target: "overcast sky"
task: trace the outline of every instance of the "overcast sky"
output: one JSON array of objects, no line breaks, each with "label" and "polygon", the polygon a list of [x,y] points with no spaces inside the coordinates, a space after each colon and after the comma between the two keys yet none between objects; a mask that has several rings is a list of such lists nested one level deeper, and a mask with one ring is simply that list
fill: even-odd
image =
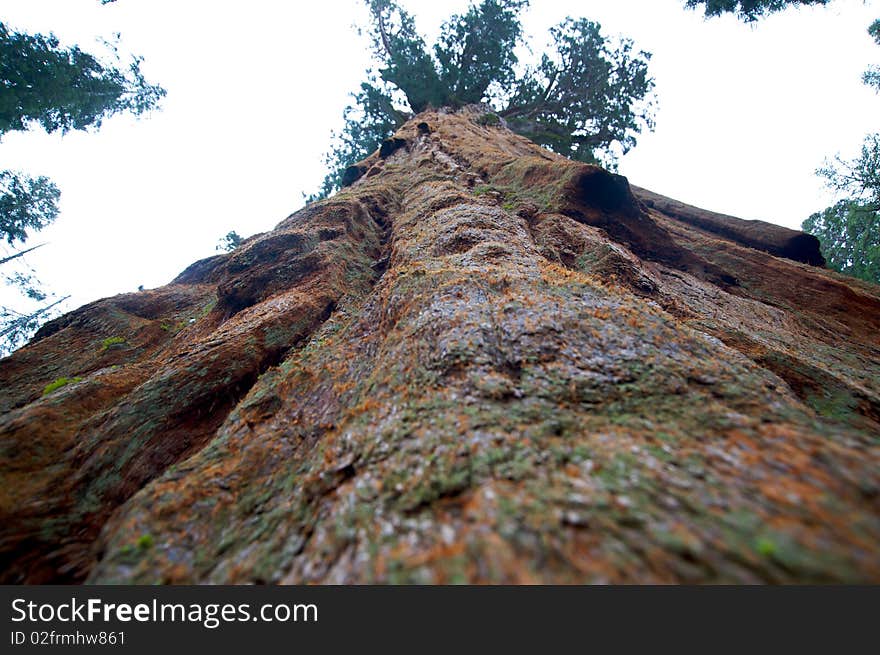
[{"label": "overcast sky", "polygon": [[[168,90],[162,109],[138,120],[122,115],[108,120],[99,132],[52,135],[36,132],[8,134],[0,145],[0,166],[50,176],[62,190],[61,213],[55,224],[29,241],[50,243],[27,258],[48,288],[71,297],[66,308],[117,293],[165,284],[192,261],[213,254],[218,239],[231,229],[244,236],[267,230],[302,205],[302,193],[316,190],[325,172],[321,163],[331,132],[341,125],[341,112],[369,64],[367,45],[351,27],[367,18],[359,0],[324,0],[318,3],[271,0],[122,0],[104,7],[96,0],[0,0],[0,19],[16,30],[53,32],[64,42],[92,50],[96,39],[121,32],[123,50],[144,56],[145,75]],[[832,203],[813,171],[830,155],[855,156],[865,134],[880,129],[880,97],[861,83],[861,74],[880,54],[865,30],[880,13],[880,3],[857,0],[835,0],[830,7],[789,10],[748,27],[729,16],[705,21],[700,13],[683,9],[684,0],[534,0],[523,21],[537,51],[547,29],[568,15],[600,21],[606,35],[626,35],[650,53],[659,106],[655,133],[642,135],[638,146],[620,162],[620,172],[637,185],[704,208],[797,228],[806,216]],[[402,0],[424,33],[434,34],[447,14],[465,9],[468,1]]]}]

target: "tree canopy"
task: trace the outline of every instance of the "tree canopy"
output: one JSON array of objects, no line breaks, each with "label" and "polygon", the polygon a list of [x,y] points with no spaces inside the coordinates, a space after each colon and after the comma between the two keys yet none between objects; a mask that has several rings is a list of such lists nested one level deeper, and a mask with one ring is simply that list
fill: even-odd
[{"label": "tree canopy", "polygon": [[[114,42],[105,42],[109,53],[103,58],[86,52],[78,46],[64,47],[54,35],[32,34],[15,31],[0,21],[0,139],[9,132],[41,128],[47,132],[96,129],[109,117],[118,113],[138,115],[156,107],[166,92],[161,86],[149,83],[141,71],[142,57],[133,57],[124,63]],[[35,232],[44,228],[57,218],[60,189],[46,176],[31,176],[19,171],[0,170],[0,241],[5,241],[11,246],[20,246]],[[0,353],[10,350],[26,340],[61,300],[55,300],[33,311],[21,312],[6,306],[0,307]],[[46,301],[48,297],[31,269],[24,272],[2,273],[6,283],[17,288],[31,301]],[[20,252],[0,261],[23,263]],[[114,0],[102,0],[103,5]]]},{"label": "tree canopy", "polygon": [[816,5],[826,5],[832,0],[687,0],[686,4],[687,8],[696,8],[702,6],[707,17],[717,16],[727,13],[733,13],[746,22],[752,22],[768,14],[778,12],[793,6]]},{"label": "tree canopy", "polygon": [[[99,128],[105,118],[123,112],[139,115],[156,107],[166,91],[161,87],[147,82],[140,68],[142,58],[134,57],[126,64],[122,62],[116,44],[108,43],[112,61],[103,61],[77,46],[63,47],[54,35],[30,34],[15,31],[0,22],[0,140],[6,133],[40,127],[49,132]],[[45,177],[32,178],[20,172],[2,171],[0,175],[0,237],[11,243],[25,241],[29,230],[41,230],[57,216],[58,188]]]},{"label": "tree canopy", "polygon": [[24,243],[28,237],[28,230],[40,231],[57,217],[57,204],[60,194],[58,187],[45,176],[32,177],[6,170],[0,172],[0,239],[5,239],[11,246],[17,242]]},{"label": "tree canopy", "polygon": [[816,172],[825,178],[829,187],[847,197],[822,211],[812,215],[803,222],[802,229],[818,237],[829,266],[841,272],[874,282],[880,283],[880,133],[866,137],[858,157],[846,162],[839,157]]},{"label": "tree canopy", "polygon": [[443,23],[437,42],[430,48],[416,29],[412,16],[393,0],[366,0],[371,19],[369,30],[375,63],[344,113],[344,126],[326,160],[330,171],[318,196],[322,198],[340,186],[343,169],[371,153],[410,116],[431,107],[459,107],[474,103],[486,103],[513,130],[557,152],[581,161],[614,164],[615,148],[624,153],[635,145],[640,131],[654,128],[653,80],[648,72],[649,53],[635,49],[631,39],[605,39],[597,22],[568,18],[550,31],[550,47],[536,62],[520,63],[517,53],[525,43],[520,16],[528,0],[483,0]]},{"label": "tree canopy", "polygon": [[803,222],[803,230],[817,237],[821,243],[822,251],[830,268],[852,276],[874,282],[880,283],[880,212],[870,206],[848,199],[844,199],[820,212],[814,213]]},{"label": "tree canopy", "polygon": [[140,70],[141,58],[135,57],[126,65],[119,61],[115,44],[109,44],[117,62],[105,63],[76,46],[64,48],[53,35],[29,34],[12,31],[5,25],[0,23],[0,130],[0,136],[12,130],[26,130],[37,124],[48,132],[76,130],[99,127],[104,119],[116,113],[127,112],[138,115],[156,106],[166,92],[160,86],[148,83]]}]

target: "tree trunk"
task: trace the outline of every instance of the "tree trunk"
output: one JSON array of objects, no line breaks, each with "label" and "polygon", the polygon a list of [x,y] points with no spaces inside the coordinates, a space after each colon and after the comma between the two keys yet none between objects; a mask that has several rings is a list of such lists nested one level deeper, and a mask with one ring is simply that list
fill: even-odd
[{"label": "tree trunk", "polygon": [[[194,263],[166,287],[97,301],[47,324],[31,344],[0,362],[2,475],[0,552],[3,581],[352,583],[379,582],[880,582],[880,338],[880,288],[825,270],[814,238],[783,228],[721,216],[630,187],[625,178],[551,154],[487,119],[484,108],[421,113],[346,178],[355,182],[331,198],[308,206],[231,252]],[[45,386],[61,377],[80,378],[42,396]]]}]

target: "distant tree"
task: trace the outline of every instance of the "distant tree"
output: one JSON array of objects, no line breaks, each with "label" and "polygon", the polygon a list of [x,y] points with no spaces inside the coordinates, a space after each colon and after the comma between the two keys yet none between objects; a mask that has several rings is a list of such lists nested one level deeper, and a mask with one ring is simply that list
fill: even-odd
[{"label": "distant tree", "polygon": [[810,216],[802,223],[802,229],[818,238],[829,267],[846,274],[869,281],[880,283],[880,213],[873,206],[846,199],[839,201],[834,205]]},{"label": "distant tree", "polygon": [[117,113],[126,112],[139,115],[156,106],[165,93],[161,87],[147,82],[139,68],[143,58],[135,57],[126,65],[119,60],[117,45],[107,43],[116,61],[112,63],[102,63],[99,59],[76,46],[64,48],[53,35],[29,34],[11,31],[0,22],[0,82],[2,89],[0,96],[0,136],[13,130],[26,130],[37,124],[48,132],[98,128],[104,119]]},{"label": "distant tree", "polygon": [[726,13],[734,13],[743,21],[752,22],[768,14],[778,12],[792,6],[815,5],[826,5],[832,0],[687,0],[686,7],[693,9],[702,6],[707,17],[717,16]]},{"label": "distant tree", "polygon": [[818,238],[829,266],[844,273],[880,284],[880,134],[867,136],[857,159],[845,161],[838,157],[816,172],[823,177],[830,188],[849,197],[839,201],[833,206],[812,215],[802,223],[802,229]]},{"label": "distant tree", "polygon": [[28,237],[28,230],[39,231],[52,222],[58,215],[57,202],[60,196],[60,190],[47,177],[41,176],[35,178],[7,170],[0,172],[0,239],[5,239],[11,246],[17,241],[24,243]]},{"label": "distant tree", "polygon": [[516,50],[525,43],[519,14],[528,4],[527,0],[483,0],[445,22],[436,43],[430,48],[416,30],[413,18],[393,0],[366,0],[372,18],[369,28],[375,63],[344,115],[344,125],[325,161],[330,170],[317,197],[324,197],[339,187],[344,168],[370,154],[409,117],[430,107],[459,107],[473,103],[486,103],[511,129],[557,152],[581,161],[614,163],[615,147],[624,153],[636,144],[636,136],[644,129],[653,129],[653,81],[648,72],[649,53],[636,50],[629,39],[609,40],[602,36],[599,24],[585,19],[567,19],[550,31],[552,47],[533,65],[519,66]]},{"label": "distant tree", "polygon": [[[139,115],[156,107],[166,91],[161,87],[147,82],[140,69],[142,58],[134,57],[126,64],[121,61],[116,44],[107,42],[112,61],[103,61],[77,47],[62,47],[55,36],[17,32],[0,23],[0,138],[7,133],[40,127],[49,132],[99,128],[106,117],[123,112]],[[0,239],[25,241],[27,228],[38,231],[57,217],[58,188],[45,177],[32,178],[18,172],[2,171],[0,175]]]},{"label": "distant tree", "polygon": [[[41,128],[48,132],[97,129],[107,117],[123,112],[138,115],[156,107],[166,91],[162,87],[147,82],[140,68],[142,57],[133,57],[126,63],[120,57],[116,43],[105,42],[109,54],[102,59],[75,46],[63,47],[55,36],[17,32],[0,22],[0,139],[9,132]],[[32,177],[20,172],[5,170],[0,172],[0,240],[12,245],[21,245],[35,232],[44,228],[57,217],[60,192],[57,186],[44,176]],[[31,312],[19,312],[7,307],[0,308],[0,353],[7,351],[23,342],[61,301],[54,301]],[[39,283],[31,270],[26,272],[3,273],[6,283],[16,287],[30,300],[48,300],[49,296],[39,288]],[[4,258],[3,264],[18,259],[23,252]],[[102,0],[103,5],[114,0]]]},{"label": "distant tree", "polygon": [[[9,171],[0,171],[0,239],[12,246],[23,244],[29,236],[29,230],[38,231],[53,221],[57,215],[57,201],[60,194],[58,188],[47,178],[42,176],[34,178]],[[13,249],[13,253],[0,258],[3,280],[7,286],[16,288],[29,303],[46,303],[31,310],[24,311],[5,305],[0,305],[0,356],[7,354],[26,341],[40,325],[58,311],[58,305],[67,298],[58,299],[44,290],[34,271],[23,259],[24,255],[42,246],[36,246],[23,250]]]},{"label": "distant tree", "polygon": [[227,252],[232,251],[240,245],[243,239],[234,231],[230,231],[219,240],[215,250]]}]

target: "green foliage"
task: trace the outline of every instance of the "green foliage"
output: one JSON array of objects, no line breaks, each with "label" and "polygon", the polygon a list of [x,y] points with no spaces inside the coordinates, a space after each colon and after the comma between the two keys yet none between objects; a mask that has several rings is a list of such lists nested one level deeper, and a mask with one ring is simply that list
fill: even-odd
[{"label": "green foliage", "polygon": [[106,64],[75,46],[65,49],[53,35],[29,34],[11,31],[0,22],[0,83],[4,87],[0,99],[0,135],[17,130],[25,130],[36,124],[44,128],[47,132],[79,130],[100,126],[104,119],[116,113],[127,112],[139,115],[156,106],[165,93],[161,87],[147,83],[140,69],[141,58],[135,57],[126,65],[119,61],[115,45],[109,44],[117,61]]},{"label": "green foliage", "polygon": [[[134,57],[127,63],[122,62],[115,44],[107,43],[111,57],[106,63],[76,46],[63,48],[54,35],[18,33],[0,22],[0,137],[9,132],[25,130],[38,126],[49,132],[98,128],[107,117],[123,111],[138,115],[156,107],[166,91],[159,86],[148,83],[140,69],[142,58]],[[57,216],[58,188],[44,176],[34,178],[3,170],[0,174],[0,236],[10,243],[27,239],[26,229],[41,230]]]},{"label": "green foliage", "polygon": [[110,337],[103,340],[101,350],[104,351],[108,350],[116,346],[121,345],[126,343],[126,339],[118,336],[113,336],[115,337]]},{"label": "green foliage", "polygon": [[379,74],[382,81],[403,91],[412,110],[418,113],[430,106],[444,106],[446,100],[433,62],[420,35],[416,32],[413,18],[399,7],[391,0],[366,0],[373,19],[373,34],[374,46],[380,62]]},{"label": "green foliage", "polygon": [[39,231],[55,220],[58,214],[57,204],[60,194],[58,187],[43,175],[35,178],[7,170],[0,172],[0,239],[5,239],[11,246],[15,241],[24,242],[28,237],[28,229]]},{"label": "green foliage", "polygon": [[235,231],[230,231],[220,239],[216,248],[217,251],[230,252],[239,246],[243,240],[241,236]]},{"label": "green foliage", "polygon": [[523,36],[518,14],[528,3],[521,0],[502,2],[482,2],[479,6],[471,5],[465,15],[453,15],[442,27],[440,38],[434,48],[434,55],[438,65],[441,87],[444,91],[443,103],[455,106],[482,102],[487,96],[490,84],[505,88],[515,82],[514,68],[518,62],[514,49],[521,43]]},{"label": "green foliage", "polygon": [[334,143],[324,161],[330,170],[321,188],[309,201],[325,197],[340,187],[345,168],[367,156],[412,115],[429,108],[456,108],[475,103],[487,103],[500,122],[503,118],[511,129],[557,152],[584,161],[615,161],[615,146],[624,152],[634,146],[640,130],[653,128],[652,80],[646,71],[650,54],[634,50],[631,40],[610,41],[601,35],[599,24],[583,19],[567,19],[549,33],[553,44],[534,66],[521,66],[516,53],[525,46],[520,16],[528,0],[483,0],[443,23],[437,42],[430,49],[416,30],[413,18],[393,0],[366,0],[371,16],[369,31],[376,63],[345,112],[343,131],[334,135]]},{"label": "green foliage", "polygon": [[[32,178],[22,174],[9,171],[0,171],[0,239],[5,239],[9,246],[24,242],[28,237],[28,230],[38,231],[53,221],[58,214],[57,203],[60,193],[55,185],[45,177]],[[37,311],[29,312],[19,311],[7,306],[0,306],[0,355],[6,354],[28,339],[44,320],[50,318],[50,313],[61,301],[55,301]],[[20,250],[0,260],[0,264],[5,264],[2,275],[6,285],[15,288],[30,301],[42,302],[49,298],[35,274],[22,257],[36,247]],[[17,265],[19,270],[9,270]]]},{"label": "green foliage", "polygon": [[601,34],[599,24],[585,19],[574,20],[570,18],[551,30],[554,47],[550,54],[544,54],[537,69],[530,71],[518,82],[508,107],[499,112],[513,130],[555,151],[580,161],[597,162],[601,153],[612,143],[620,144],[624,153],[636,145],[636,135],[644,128],[653,129],[653,104],[648,98],[654,83],[648,74],[649,53],[634,50],[632,41],[623,39],[612,48]]},{"label": "green foliage", "polygon": [[45,387],[42,393],[43,396],[47,395],[60,388],[69,384],[81,381],[82,377],[76,377],[70,378],[64,377],[60,377]]},{"label": "green foliage", "polygon": [[325,197],[341,186],[343,172],[350,165],[364,158],[377,149],[385,138],[394,132],[407,118],[407,114],[396,107],[390,91],[384,90],[375,76],[371,75],[368,81],[361,84],[361,90],[353,95],[354,105],[346,108],[343,115],[344,126],[342,130],[334,135],[334,144],[323,160],[329,171],[318,193],[309,197],[309,202]]},{"label": "green foliage", "polygon": [[759,18],[771,13],[779,12],[791,6],[814,5],[827,5],[831,0],[687,0],[686,7],[694,9],[702,5],[706,16],[710,17],[728,13],[734,13],[742,20],[748,22],[755,21]]},{"label": "green foliage", "polygon": [[818,170],[817,174],[826,178],[828,186],[838,192],[849,196],[832,206],[812,215],[802,223],[802,229],[818,238],[829,266],[844,273],[866,280],[880,283],[880,133],[866,137],[859,157],[846,162],[839,157]]},{"label": "green foliage", "polygon": [[832,206],[812,215],[803,222],[802,229],[818,238],[829,267],[849,275],[880,284],[880,213],[872,207],[850,200],[841,200]]},{"label": "green foliage", "polygon": [[869,26],[868,31],[869,34],[874,40],[877,45],[880,45],[880,19],[877,19]]}]

